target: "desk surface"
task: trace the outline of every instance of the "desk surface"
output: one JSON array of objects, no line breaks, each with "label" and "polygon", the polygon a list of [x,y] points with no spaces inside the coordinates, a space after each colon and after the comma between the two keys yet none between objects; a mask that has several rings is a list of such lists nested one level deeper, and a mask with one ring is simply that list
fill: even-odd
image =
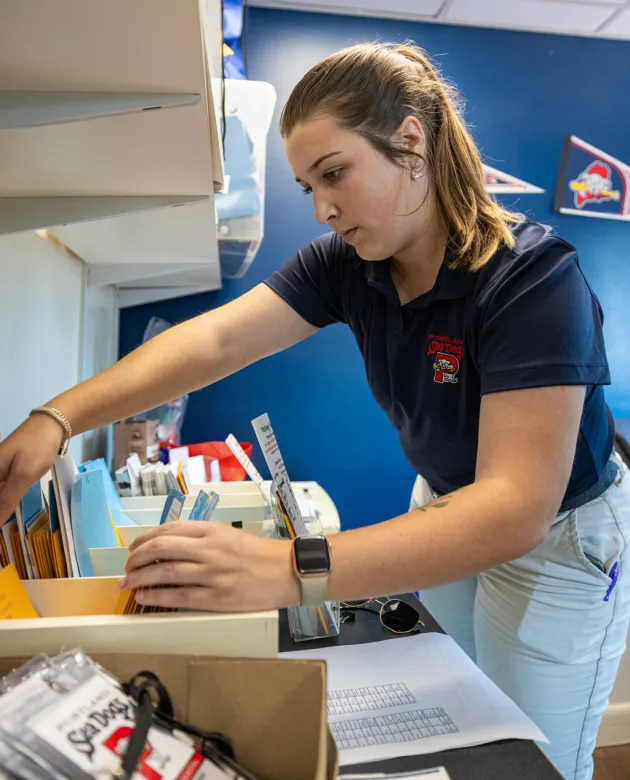
[{"label": "desk surface", "polygon": [[[505,740],[484,745],[416,756],[404,757],[374,763],[343,767],[344,772],[400,772],[444,766],[453,780],[532,780],[561,780],[561,777],[534,742],[519,740]],[[286,614],[283,610],[280,617],[280,652],[381,641],[395,641],[396,636],[381,625],[378,615],[363,611],[357,611],[355,621],[343,625],[339,636],[331,639],[295,643],[290,639]],[[425,632],[444,632],[423,606],[412,596],[406,596],[406,600],[413,604],[421,613]]]}]

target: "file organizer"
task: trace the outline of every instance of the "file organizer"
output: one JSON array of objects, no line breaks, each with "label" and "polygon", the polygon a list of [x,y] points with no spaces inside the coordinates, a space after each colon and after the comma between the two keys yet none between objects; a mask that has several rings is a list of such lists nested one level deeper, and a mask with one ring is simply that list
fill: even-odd
[{"label": "file organizer", "polygon": [[[161,509],[157,510],[142,510],[134,513],[135,524],[127,526],[117,526],[117,531],[123,547],[129,547],[135,539],[160,523]],[[218,506],[212,517],[212,522],[222,522],[258,536],[262,536],[264,528],[264,513],[261,518],[259,511],[254,514],[255,519],[251,518],[246,510],[230,509],[230,515],[220,512]],[[191,509],[185,509],[182,513],[181,520],[187,520]]]},{"label": "file organizer", "polygon": [[[206,483],[194,486],[194,494],[186,498],[181,518],[187,520],[198,490],[213,491],[222,496],[211,520],[228,523],[259,536],[276,535],[273,514],[268,510],[264,499],[254,484],[250,482],[236,483]],[[121,498],[122,512],[132,521],[131,525],[121,525],[116,528],[123,547],[90,548],[89,553],[95,576],[119,576],[123,574],[128,554],[127,549],[136,538],[158,524],[166,497],[162,496]],[[325,491],[315,482],[294,483],[294,491],[304,510],[305,520],[310,531],[327,535],[335,533],[339,530],[339,517],[333,502]],[[271,483],[267,481],[265,489],[269,492]],[[309,509],[317,517],[309,517]]]},{"label": "file organizer", "polygon": [[[212,516],[212,520],[231,524],[247,532],[260,536],[276,536],[275,521],[258,489],[250,482],[238,483],[206,483],[195,486],[195,494],[201,489],[221,494],[220,502]],[[123,513],[132,520],[133,524],[116,528],[123,547],[90,548],[89,553],[95,576],[122,576],[128,556],[128,548],[136,538],[158,524],[166,497],[162,496],[121,498]],[[326,535],[339,531],[337,510],[328,495],[317,483],[295,483],[294,488],[299,501],[308,508],[310,502],[317,517],[304,517],[309,531]],[[195,500],[194,495],[186,497],[181,519],[187,519]],[[234,485],[238,486],[242,492],[235,492]]]},{"label": "file organizer", "polygon": [[[336,507],[331,497],[316,481],[292,481],[291,485],[303,517],[308,521],[312,516],[317,518],[323,534],[328,535],[340,532],[340,518]],[[260,495],[260,492],[254,483],[250,481],[239,482],[195,484],[191,486],[191,493],[195,493],[200,489],[213,490],[222,496],[221,501],[226,497],[235,494],[243,495],[248,494]],[[271,496],[271,480],[264,480],[263,485],[267,498]],[[271,513],[268,517],[272,519]],[[122,499],[124,505],[125,499]]]},{"label": "file organizer", "polygon": [[31,656],[41,652],[53,654],[64,648],[80,647],[88,653],[111,652],[153,654],[193,654],[270,658],[278,654],[278,615],[276,611],[253,613],[231,614],[188,612],[133,616],[117,616],[113,614],[120,593],[117,577],[56,580],[33,580],[24,582],[28,595],[41,618],[1,621],[0,626],[0,657]]},{"label": "file organizer", "polygon": [[[315,481],[298,481],[291,484],[305,519],[317,514],[323,531],[326,535],[338,532],[340,528],[340,518],[335,505],[328,493]],[[217,512],[223,507],[234,506],[233,500],[237,502],[246,496],[253,496],[260,497],[260,492],[254,483],[250,481],[241,482],[215,482],[194,484],[190,486],[191,497],[187,500],[186,507],[194,502],[194,496],[201,489],[207,491],[211,490],[222,496]],[[120,498],[122,508],[125,514],[141,509],[161,509],[164,503],[165,496]],[[270,480],[266,480],[263,485],[268,498],[270,494],[271,484]],[[261,506],[259,501],[255,506]],[[213,519],[217,517],[216,512]]]},{"label": "file organizer", "polygon": [[110,548],[93,548],[89,550],[90,557],[95,576],[100,577],[119,577],[124,574],[125,566],[129,555],[129,551],[128,547],[114,547]]},{"label": "file organizer", "polygon": [[[266,505],[261,495],[246,494],[242,495],[234,494],[227,496],[220,496],[219,503],[213,513],[211,520],[228,524],[243,522],[262,522],[266,516]],[[137,497],[126,500],[138,502],[133,506],[124,510],[124,515],[137,524],[147,524],[145,520],[152,522],[150,513],[160,512],[164,505],[166,496],[146,497],[149,499],[160,498],[158,508],[151,504],[144,504],[145,497]],[[187,519],[193,506],[197,493],[187,497],[182,514],[180,519]]]}]

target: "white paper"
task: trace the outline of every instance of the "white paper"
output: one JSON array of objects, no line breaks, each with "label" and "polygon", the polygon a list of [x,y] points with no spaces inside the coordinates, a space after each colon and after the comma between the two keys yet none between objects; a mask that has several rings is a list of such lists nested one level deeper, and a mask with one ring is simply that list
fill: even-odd
[{"label": "white paper", "polygon": [[200,485],[205,484],[208,480],[206,472],[205,459],[203,455],[199,455],[188,458],[187,463],[189,477],[192,485]]},{"label": "white paper", "polygon": [[340,776],[339,780],[450,780],[450,777],[444,767],[437,767],[435,768],[398,773],[389,773],[385,774],[381,773],[361,774],[344,774]]},{"label": "white paper", "polygon": [[271,475],[273,483],[281,498],[289,518],[298,537],[309,533],[305,525],[276,439],[274,432],[267,414],[263,414],[252,421],[255,433]]},{"label": "white paper", "polygon": [[437,632],[370,643],[288,653],[281,657],[322,659],[327,662],[328,696],[328,722],[340,752],[341,764],[353,764],[464,747],[512,738],[547,741],[535,724],[493,683],[477,667],[452,638]]},{"label": "white paper", "polygon": [[167,482],[166,475],[168,468],[166,464],[160,462],[156,464],[156,469],[155,473],[156,483],[158,489],[159,495],[167,496],[169,491],[169,487]]},{"label": "white paper", "polygon": [[142,490],[140,482],[140,476],[141,464],[138,453],[134,453],[128,457],[126,464],[129,476],[131,491],[131,496],[142,496]]},{"label": "white paper", "polygon": [[72,488],[78,470],[69,452],[64,456],[57,456],[52,472],[53,476],[53,484],[57,505],[63,547],[69,576],[78,578],[80,574],[72,530],[70,509]]},{"label": "white paper", "polygon": [[180,447],[174,447],[169,450],[169,463],[185,462],[189,459],[189,450],[188,446],[182,446]]},{"label": "white paper", "polygon": [[253,483],[257,486],[268,506],[271,506],[271,502],[264,487],[264,482],[261,475],[243,449],[238,441],[231,433],[225,441],[225,442],[239,462],[243,467]]},{"label": "white paper", "polygon": [[220,464],[218,459],[212,459],[210,462],[210,482],[221,482],[222,478],[220,468]]}]

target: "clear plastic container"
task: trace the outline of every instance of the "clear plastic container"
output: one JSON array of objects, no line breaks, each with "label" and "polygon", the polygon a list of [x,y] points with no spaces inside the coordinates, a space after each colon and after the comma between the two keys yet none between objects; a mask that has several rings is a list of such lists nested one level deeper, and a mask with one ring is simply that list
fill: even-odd
[{"label": "clear plastic container", "polygon": [[291,638],[296,642],[306,641],[310,640],[331,638],[340,635],[340,602],[327,601],[319,607],[306,607],[302,606],[289,608],[287,612]]},{"label": "clear plastic container", "polygon": [[[331,638],[339,635],[341,622],[340,617],[340,603],[336,601],[327,601],[320,606],[312,607],[300,606],[287,609],[289,628],[291,637],[295,642],[299,642],[317,639]],[[276,538],[285,539],[291,538],[277,501],[275,488],[272,482],[271,491],[271,501],[274,519]]]}]

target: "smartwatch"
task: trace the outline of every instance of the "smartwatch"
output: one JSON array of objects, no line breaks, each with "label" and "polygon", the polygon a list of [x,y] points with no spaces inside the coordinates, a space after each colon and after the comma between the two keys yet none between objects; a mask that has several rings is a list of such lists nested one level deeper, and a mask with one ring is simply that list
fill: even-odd
[{"label": "smartwatch", "polygon": [[327,589],[329,574],[331,570],[331,560],[330,547],[326,537],[319,535],[306,535],[296,537],[293,542],[294,560],[294,568],[296,576],[300,582],[302,596],[301,605],[306,606],[319,606],[327,600]]}]

